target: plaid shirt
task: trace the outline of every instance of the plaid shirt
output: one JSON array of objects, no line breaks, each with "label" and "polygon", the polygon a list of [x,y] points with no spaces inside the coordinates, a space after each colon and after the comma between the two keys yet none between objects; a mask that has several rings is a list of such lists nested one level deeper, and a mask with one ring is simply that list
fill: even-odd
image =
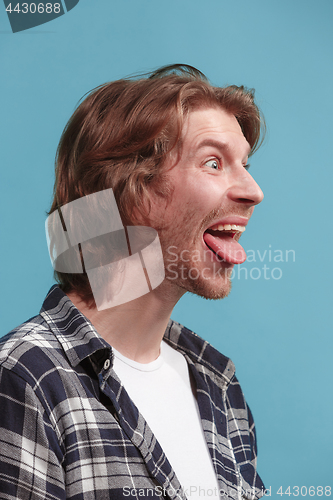
[{"label": "plaid shirt", "polygon": [[[77,500],[138,498],[143,496],[185,499],[185,494],[160,445],[113,370],[112,348],[96,331],[89,321],[77,310],[58,286],[53,286],[46,298],[40,313],[1,339],[0,362],[0,499],[53,500],[58,499]],[[221,499],[259,498],[263,493],[263,485],[255,470],[256,460],[255,430],[252,417],[234,373],[234,364],[193,332],[170,320],[164,339],[185,356],[197,386],[197,399],[204,432],[218,480]],[[168,408],[167,400],[164,411],[178,411]]]}]

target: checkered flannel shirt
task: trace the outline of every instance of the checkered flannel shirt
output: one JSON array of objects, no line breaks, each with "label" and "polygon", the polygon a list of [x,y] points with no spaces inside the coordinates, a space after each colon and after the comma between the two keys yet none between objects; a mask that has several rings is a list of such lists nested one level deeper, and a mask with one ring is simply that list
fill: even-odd
[{"label": "checkered flannel shirt", "polygon": [[[78,500],[138,498],[143,496],[185,499],[185,494],[168,460],[145,420],[129,397],[113,369],[112,348],[96,331],[92,325],[75,307],[58,286],[53,286],[46,298],[40,313],[1,339],[0,362],[0,498],[4,500],[55,500],[64,499]],[[233,363],[192,332],[171,320],[163,338],[185,356],[196,383],[198,404],[205,436],[218,480],[221,499],[259,498],[263,493],[263,485],[256,471],[256,450],[254,422],[235,375]],[[168,407],[167,400],[163,411],[178,411]]]}]

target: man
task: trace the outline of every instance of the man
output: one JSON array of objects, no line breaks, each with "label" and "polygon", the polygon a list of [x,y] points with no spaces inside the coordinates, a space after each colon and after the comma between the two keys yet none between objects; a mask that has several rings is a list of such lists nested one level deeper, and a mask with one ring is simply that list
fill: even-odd
[{"label": "man", "polygon": [[[0,489],[4,498],[35,499],[98,499],[148,496],[172,498],[257,498],[263,495],[263,485],[256,471],[256,448],[254,422],[235,375],[233,363],[195,334],[169,319],[173,308],[186,290],[210,299],[224,298],[229,292],[232,267],[244,261],[246,256],[238,241],[256,205],[262,200],[262,192],[248,172],[248,158],[260,141],[261,120],[251,92],[241,87],[214,88],[200,72],[189,66],[176,65],[159,70],[147,78],[121,80],[98,87],[81,103],[67,125],[58,148],[55,193],[47,225],[51,257],[59,284],[50,290],[39,315],[19,327],[3,339],[0,356],[1,406]],[[159,258],[163,254],[162,275]]]}]

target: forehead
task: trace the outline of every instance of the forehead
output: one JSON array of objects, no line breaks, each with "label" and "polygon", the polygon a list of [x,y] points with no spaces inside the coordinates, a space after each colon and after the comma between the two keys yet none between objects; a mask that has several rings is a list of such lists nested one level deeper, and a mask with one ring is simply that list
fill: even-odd
[{"label": "forehead", "polygon": [[182,134],[182,138],[183,150],[190,149],[192,153],[202,145],[204,145],[210,141],[218,141],[227,148],[238,150],[242,154],[248,154],[250,151],[250,146],[244,136],[240,126],[235,116],[220,108],[200,108],[189,113],[184,123]]}]

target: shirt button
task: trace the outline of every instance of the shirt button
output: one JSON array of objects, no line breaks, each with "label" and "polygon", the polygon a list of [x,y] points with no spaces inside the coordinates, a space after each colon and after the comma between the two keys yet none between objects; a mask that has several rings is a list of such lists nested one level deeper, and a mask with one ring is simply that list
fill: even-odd
[{"label": "shirt button", "polygon": [[107,370],[109,369],[110,365],[110,359],[106,359],[104,363],[104,369]]}]

